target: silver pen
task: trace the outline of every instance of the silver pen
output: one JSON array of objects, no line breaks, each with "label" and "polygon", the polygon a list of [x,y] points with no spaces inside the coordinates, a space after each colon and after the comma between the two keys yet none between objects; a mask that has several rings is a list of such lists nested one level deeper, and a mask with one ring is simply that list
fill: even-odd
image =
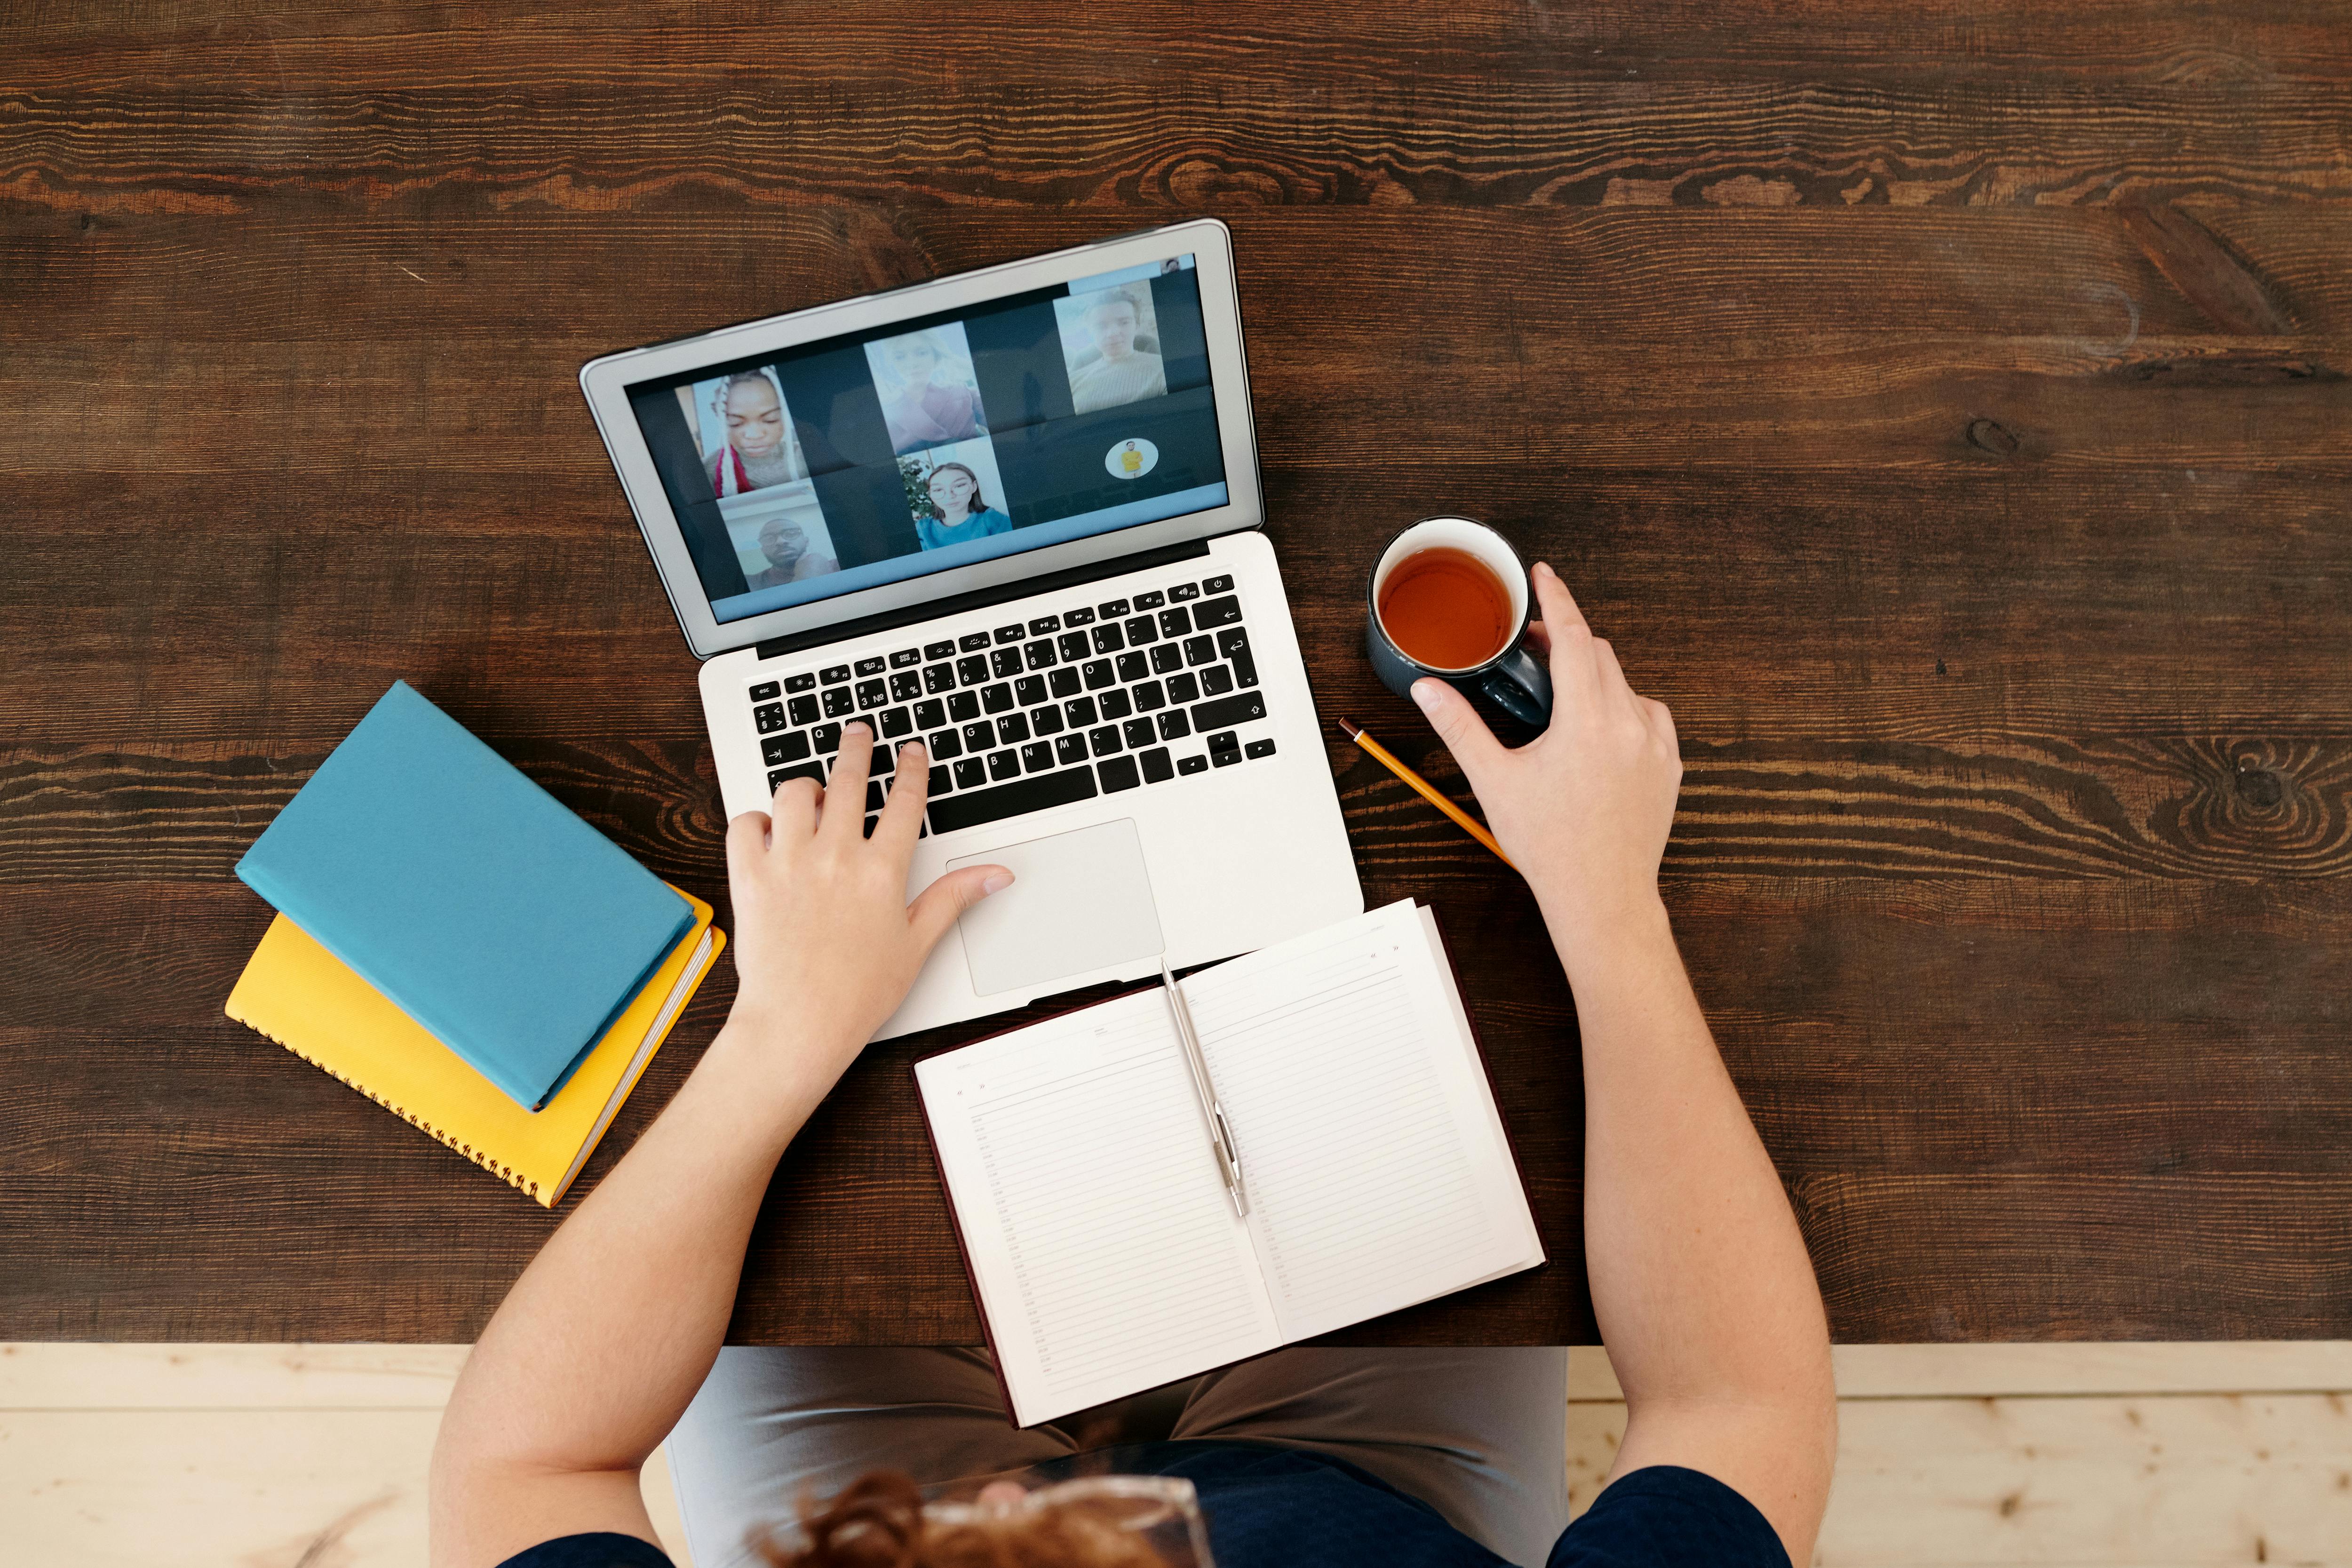
[{"label": "silver pen", "polygon": [[1176,1031],[1210,1130],[1212,1144],[1221,1175],[1238,1216],[1246,1217],[1248,1209],[1237,1150],[1214,1092],[1185,1001],[1163,955],[1162,967],[1163,982]]}]

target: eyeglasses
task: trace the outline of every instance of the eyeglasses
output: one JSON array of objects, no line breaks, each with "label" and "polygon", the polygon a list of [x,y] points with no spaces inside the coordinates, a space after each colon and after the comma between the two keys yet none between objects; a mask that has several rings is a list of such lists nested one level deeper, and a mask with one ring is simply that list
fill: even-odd
[{"label": "eyeglasses", "polygon": [[983,1506],[974,1502],[931,1502],[921,1510],[927,1522],[940,1525],[962,1525],[1054,1512],[1139,1537],[1173,1568],[1214,1568],[1195,1489],[1188,1479],[1166,1477],[1108,1475],[1072,1479],[1027,1491],[1019,1501]]}]

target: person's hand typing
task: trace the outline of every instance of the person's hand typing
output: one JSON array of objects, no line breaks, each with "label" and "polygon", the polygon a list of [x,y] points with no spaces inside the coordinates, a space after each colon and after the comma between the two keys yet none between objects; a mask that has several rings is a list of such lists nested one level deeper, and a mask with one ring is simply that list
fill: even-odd
[{"label": "person's hand typing", "polygon": [[821,1054],[807,1065],[836,1075],[898,1005],[936,943],[964,910],[1013,880],[1004,867],[979,866],[946,873],[909,904],[904,893],[927,795],[929,760],[919,740],[899,748],[893,787],[870,839],[862,834],[874,734],[862,720],[845,724],[839,760],[826,787],[806,779],[789,780],[776,792],[770,813],[745,812],[730,822],[727,841],[740,987],[730,1030],[744,1029],[764,1051],[787,1039]]},{"label": "person's hand typing", "polygon": [[1655,906],[1657,871],[1673,818],[1682,770],[1674,722],[1665,706],[1633,691],[1608,641],[1593,636],[1565,585],[1547,564],[1538,563],[1530,574],[1542,618],[1529,632],[1549,652],[1554,700],[1549,725],[1534,742],[1515,750],[1501,746],[1465,697],[1435,678],[1416,681],[1412,693],[1463,769],[1498,841],[1530,885],[1563,949],[1586,946],[1593,937]]}]

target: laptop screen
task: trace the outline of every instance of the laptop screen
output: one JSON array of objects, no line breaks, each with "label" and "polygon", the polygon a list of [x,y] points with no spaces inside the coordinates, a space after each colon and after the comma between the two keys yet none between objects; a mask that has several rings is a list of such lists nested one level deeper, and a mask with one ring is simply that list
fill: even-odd
[{"label": "laptop screen", "polygon": [[717,621],[721,623],[1024,551],[1228,504],[1195,260],[1188,254],[981,304],[630,385],[627,395]]}]

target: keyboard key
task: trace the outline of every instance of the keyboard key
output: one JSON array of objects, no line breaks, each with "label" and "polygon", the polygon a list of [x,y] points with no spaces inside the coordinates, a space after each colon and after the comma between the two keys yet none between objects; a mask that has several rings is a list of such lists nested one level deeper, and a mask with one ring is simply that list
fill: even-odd
[{"label": "keyboard key", "polygon": [[1099,654],[1109,654],[1118,650],[1124,647],[1124,639],[1118,626],[1106,624],[1096,627],[1092,634],[1094,650]]},{"label": "keyboard key", "polygon": [[946,698],[949,719],[960,722],[978,718],[980,713],[979,699],[976,693],[970,690],[960,690]]},{"label": "keyboard key", "polygon": [[822,695],[823,714],[828,718],[839,718],[853,712],[855,702],[851,690],[844,686],[825,689]]},{"label": "keyboard key", "polygon": [[1242,752],[1238,750],[1212,752],[1209,755],[1213,765],[1220,768],[1239,763],[1242,760]]},{"label": "keyboard key", "polygon": [[927,781],[929,796],[935,798],[948,792],[951,786],[951,769],[943,763],[929,767]]},{"label": "keyboard key", "polygon": [[1171,586],[1168,592],[1170,600],[1174,603],[1183,603],[1198,598],[1201,592],[1199,585],[1192,584],[1183,584]]},{"label": "keyboard key", "polygon": [[1139,611],[1155,611],[1160,608],[1166,602],[1164,594],[1156,591],[1139,594],[1134,598],[1134,608]]},{"label": "keyboard key", "polygon": [[993,636],[995,642],[1001,645],[1020,641],[1026,636],[1025,629],[1021,624],[994,628]]},{"label": "keyboard key", "polygon": [[860,678],[881,674],[887,667],[887,660],[882,656],[872,656],[856,660],[855,674]]},{"label": "keyboard key", "polygon": [[811,749],[808,735],[798,731],[790,731],[762,741],[763,762],[770,767],[776,767],[803,760],[810,756]]},{"label": "keyboard key", "polygon": [[992,722],[983,720],[963,724],[961,732],[965,748],[976,754],[993,749],[997,744],[995,726]]},{"label": "keyboard key", "polygon": [[1129,683],[1145,678],[1149,672],[1149,663],[1143,652],[1131,650],[1117,656],[1116,665],[1118,679],[1124,683]]},{"label": "keyboard key", "polygon": [[986,650],[992,645],[988,632],[977,632],[961,637],[959,647],[966,653]]},{"label": "keyboard key", "polygon": [[1158,633],[1155,621],[1149,616],[1139,616],[1123,622],[1126,638],[1131,646],[1140,647],[1157,640]]},{"label": "keyboard key", "polygon": [[804,672],[788,677],[783,681],[784,690],[789,694],[813,690],[817,683],[814,674]]},{"label": "keyboard key", "polygon": [[1182,668],[1182,658],[1179,647],[1171,643],[1162,643],[1150,649],[1150,660],[1152,670],[1158,674],[1167,674]]},{"label": "keyboard key", "polygon": [[769,681],[751,687],[748,695],[750,700],[756,704],[774,700],[782,695],[780,682]]},{"label": "keyboard key", "polygon": [[1022,672],[1023,663],[1019,648],[1000,648],[992,653],[992,675],[998,679],[1010,679]]},{"label": "keyboard key", "polygon": [[856,689],[857,706],[861,711],[886,706],[891,700],[886,682],[878,679],[860,681]]},{"label": "keyboard key", "polygon": [[1078,697],[1064,703],[1064,712],[1068,724],[1075,729],[1082,729],[1095,724],[1098,720],[1095,700],[1090,697]]},{"label": "keyboard key", "polygon": [[987,765],[992,781],[1000,782],[1018,777],[1021,773],[1019,757],[1015,752],[1010,749],[993,752],[987,757]]},{"label": "keyboard key", "polygon": [[908,709],[904,707],[895,707],[880,715],[879,730],[882,734],[894,740],[902,739],[911,734],[915,727]]},{"label": "keyboard key", "polygon": [[1033,637],[1048,636],[1058,631],[1061,624],[1058,617],[1050,616],[1031,620],[1028,624],[1028,631]]},{"label": "keyboard key", "polygon": [[809,732],[817,753],[821,755],[832,755],[839,750],[842,730],[841,724],[829,722],[817,725]]},{"label": "keyboard key", "polygon": [[992,715],[1010,710],[1015,704],[1010,685],[999,683],[983,688],[980,694],[983,710]]},{"label": "keyboard key", "polygon": [[1155,680],[1146,680],[1130,689],[1129,694],[1136,709],[1143,712],[1150,712],[1165,706],[1166,699],[1161,684]]},{"label": "keyboard key", "polygon": [[847,683],[851,677],[850,667],[845,664],[822,668],[819,672],[819,677],[823,684],[829,686]]},{"label": "keyboard key", "polygon": [[1232,672],[1223,665],[1213,665],[1201,671],[1201,683],[1203,690],[1212,697],[1233,690],[1234,683]]},{"label": "keyboard key", "polygon": [[1047,700],[1045,678],[1032,675],[1024,677],[1013,682],[1013,689],[1017,702],[1024,707],[1034,707]]},{"label": "keyboard key", "polygon": [[1201,585],[1203,592],[1212,595],[1231,593],[1234,588],[1234,578],[1230,575],[1219,575],[1204,580]]},{"label": "keyboard key", "polygon": [[1192,710],[1189,718],[1196,731],[1210,731],[1265,717],[1266,712],[1263,693],[1244,691],[1197,704]]},{"label": "keyboard key", "polygon": [[1238,736],[1232,731],[1208,734],[1207,744],[1212,756],[1224,752],[1240,752],[1241,747]]},{"label": "keyboard key", "polygon": [[1192,630],[1190,616],[1182,607],[1176,607],[1160,612],[1158,618],[1161,636],[1171,638],[1183,637]]},{"label": "keyboard key", "polygon": [[1066,699],[1076,696],[1081,689],[1081,680],[1078,669],[1066,666],[1054,669],[1048,679],[1048,685],[1051,695],[1056,699]]},{"label": "keyboard key", "polygon": [[772,796],[784,783],[796,778],[808,778],[822,785],[824,779],[823,767],[814,761],[798,765],[772,771],[768,775],[768,784]]},{"label": "keyboard key", "polygon": [[[869,779],[866,788],[866,810],[870,813],[879,812],[885,803],[886,796],[882,784],[877,781]],[[872,824],[868,821],[867,831],[870,836]]]},{"label": "keyboard key", "polygon": [[1085,737],[1077,734],[1063,734],[1055,741],[1057,760],[1064,765],[1084,763],[1088,758]]},{"label": "keyboard key", "polygon": [[1109,659],[1095,659],[1083,666],[1081,671],[1087,688],[1090,690],[1098,690],[1114,683],[1116,679]]},{"label": "keyboard key", "polygon": [[919,648],[908,648],[893,652],[888,658],[890,668],[895,670],[911,668],[922,662],[922,654]]},{"label": "keyboard key", "polygon": [[1069,631],[1062,634],[1057,640],[1058,649],[1063,659],[1074,662],[1085,659],[1089,655],[1089,639],[1084,632]]},{"label": "keyboard key", "polygon": [[1181,709],[1172,709],[1160,714],[1157,720],[1160,740],[1171,742],[1182,739],[1192,732],[1187,714]]},{"label": "keyboard key", "polygon": [[1003,745],[1017,744],[1031,738],[1027,719],[1021,713],[1013,711],[996,720],[997,738],[998,743]]},{"label": "keyboard key", "polygon": [[1030,773],[1041,772],[1055,766],[1054,749],[1049,742],[1038,741],[1030,742],[1021,747],[1020,755],[1024,771]]},{"label": "keyboard key", "polygon": [[1188,775],[1207,771],[1210,764],[1206,755],[1190,755],[1178,760],[1178,770],[1181,774]]},{"label": "keyboard key", "polygon": [[1139,760],[1143,774],[1147,782],[1155,783],[1166,782],[1176,774],[1171,753],[1164,748],[1154,748],[1140,753]]},{"label": "keyboard key", "polygon": [[913,712],[916,724],[926,731],[940,728],[946,721],[945,704],[935,698],[914,704]]},{"label": "keyboard key", "polygon": [[1255,759],[1275,755],[1276,748],[1275,740],[1270,737],[1251,741],[1244,748],[1246,758]]},{"label": "keyboard key", "polygon": [[787,727],[784,706],[780,703],[770,703],[754,710],[755,727],[760,734],[772,734]]},{"label": "keyboard key", "polygon": [[1096,770],[1100,775],[1103,790],[1108,794],[1139,787],[1141,783],[1134,758],[1120,756],[1098,763]]},{"label": "keyboard key", "polygon": [[1244,689],[1253,688],[1258,685],[1258,677],[1252,656],[1246,651],[1233,655],[1231,663],[1237,684]]},{"label": "keyboard key", "polygon": [[933,805],[929,822],[934,833],[947,833],[1026,813],[1094,798],[1098,794],[1092,768],[1068,768],[1043,773],[976,793],[952,796]]},{"label": "keyboard key", "polygon": [[942,695],[955,689],[957,682],[955,671],[951,666],[945,664],[928,665],[923,671],[924,690],[930,695]]},{"label": "keyboard key", "polygon": [[870,839],[878,822],[878,816],[869,815],[865,817],[862,832],[864,837]]},{"label": "keyboard key", "polygon": [[1118,752],[1123,748],[1118,727],[1111,725],[1105,725],[1088,731],[1087,741],[1095,756],[1106,756]]},{"label": "keyboard key", "polygon": [[1116,619],[1130,614],[1130,607],[1127,600],[1119,599],[1100,604],[1097,607],[1100,616],[1106,620]]},{"label": "keyboard key", "polygon": [[936,661],[949,658],[955,651],[954,642],[950,639],[925,644],[922,652],[926,661]]},{"label": "keyboard key", "polygon": [[958,659],[956,668],[962,686],[973,686],[982,684],[991,679],[987,658],[975,655]]},{"label": "keyboard key", "polygon": [[1215,637],[1219,652],[1224,657],[1230,658],[1238,657],[1251,649],[1246,628],[1236,626],[1219,632]]},{"label": "keyboard key", "polygon": [[1041,639],[1025,645],[1024,658],[1027,669],[1037,670],[1047,668],[1058,663],[1057,654],[1052,640]]},{"label": "keyboard key", "polygon": [[1050,736],[1059,732],[1065,728],[1059,708],[1049,705],[1033,709],[1028,716],[1034,732],[1040,736]]},{"label": "keyboard key", "polygon": [[1103,718],[1107,720],[1123,720],[1132,712],[1131,701],[1125,691],[1115,689],[1104,692],[1097,699]]},{"label": "keyboard key", "polygon": [[1199,683],[1196,677],[1188,672],[1171,675],[1165,683],[1168,699],[1172,703],[1189,704],[1198,700],[1200,695]]},{"label": "keyboard key", "polygon": [[1070,627],[1083,626],[1093,624],[1096,618],[1095,611],[1090,607],[1080,606],[1066,611],[1063,617],[1065,626]]},{"label": "keyboard key", "polygon": [[1213,662],[1217,657],[1213,639],[1204,634],[1187,638],[1182,645],[1185,662],[1192,667]]},{"label": "keyboard key", "polygon": [[901,702],[912,701],[923,694],[922,682],[919,675],[911,671],[898,671],[889,676],[889,689],[893,701]]},{"label": "keyboard key", "polygon": [[1157,740],[1154,725],[1148,718],[1136,718],[1126,721],[1121,727],[1123,739],[1129,750],[1151,746]]},{"label": "keyboard key", "polygon": [[[956,784],[961,789],[972,789],[985,784],[988,781],[986,765],[980,758],[966,757],[954,762],[953,766]],[[940,831],[949,830],[944,826],[940,826]]]},{"label": "keyboard key", "polygon": [[1209,629],[1238,622],[1242,618],[1237,598],[1229,595],[1222,598],[1205,599],[1193,609],[1192,614],[1195,626],[1202,629]]},{"label": "keyboard key", "polygon": [[927,735],[926,743],[933,758],[942,762],[960,756],[963,750],[959,732],[950,728]]}]

